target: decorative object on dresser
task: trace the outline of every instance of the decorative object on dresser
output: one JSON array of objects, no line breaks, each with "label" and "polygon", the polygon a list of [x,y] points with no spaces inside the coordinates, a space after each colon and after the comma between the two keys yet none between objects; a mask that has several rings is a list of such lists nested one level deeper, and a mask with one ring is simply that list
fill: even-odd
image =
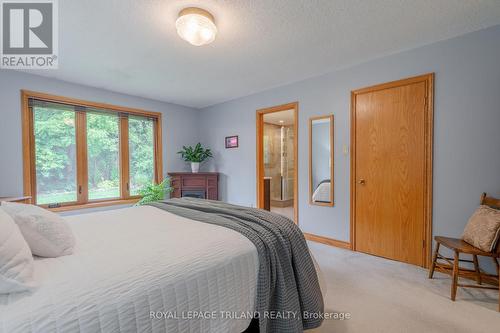
[{"label": "decorative object on dresser", "polygon": [[195,147],[189,146],[188,147],[184,146],[182,150],[177,153],[181,155],[185,162],[191,162],[191,168],[193,173],[198,173],[199,169],[200,163],[213,156],[211,150],[207,148],[206,149],[202,147],[201,143],[198,143]]},{"label": "decorative object on dresser", "polygon": [[219,173],[215,172],[201,172],[197,173],[181,172],[168,173],[171,179],[171,186],[173,190],[171,194],[171,198],[191,197],[214,200],[218,200],[218,185]]}]

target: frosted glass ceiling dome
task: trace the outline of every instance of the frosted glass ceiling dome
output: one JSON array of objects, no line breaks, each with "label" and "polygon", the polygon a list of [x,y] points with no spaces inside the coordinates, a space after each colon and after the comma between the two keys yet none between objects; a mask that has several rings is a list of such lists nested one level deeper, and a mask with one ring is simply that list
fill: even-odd
[{"label": "frosted glass ceiling dome", "polygon": [[214,41],[217,33],[217,29],[213,15],[207,11],[199,8],[189,7],[182,10],[179,14],[176,24],[177,31],[180,37],[191,44],[196,46],[200,46],[208,44]]}]

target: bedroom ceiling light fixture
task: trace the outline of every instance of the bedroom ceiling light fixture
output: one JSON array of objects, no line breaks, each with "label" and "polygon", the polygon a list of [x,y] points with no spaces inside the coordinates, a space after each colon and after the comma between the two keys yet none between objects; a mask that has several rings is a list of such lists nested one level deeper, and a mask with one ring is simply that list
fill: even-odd
[{"label": "bedroom ceiling light fixture", "polygon": [[182,39],[196,46],[200,46],[208,44],[214,41],[217,33],[217,29],[213,15],[204,9],[193,7],[188,7],[180,11],[176,23],[177,32]]}]

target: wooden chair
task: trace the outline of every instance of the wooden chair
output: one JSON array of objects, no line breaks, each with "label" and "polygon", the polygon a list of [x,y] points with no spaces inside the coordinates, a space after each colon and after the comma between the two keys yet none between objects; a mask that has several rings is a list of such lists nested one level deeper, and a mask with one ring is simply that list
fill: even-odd
[{"label": "wooden chair", "polygon": [[[495,250],[491,252],[486,252],[479,249],[460,239],[439,236],[435,236],[436,246],[433,257],[432,264],[429,271],[429,278],[432,279],[435,270],[452,275],[451,300],[455,301],[457,291],[457,287],[479,288],[488,289],[499,289],[499,303],[498,310],[500,313],[500,285],[499,281],[500,269],[500,265],[498,261],[500,257],[500,240],[498,243]],[[491,257],[495,265],[497,273],[494,275],[485,273],[480,269],[478,261],[478,256]],[[481,197],[481,205],[486,205],[496,209],[500,209],[500,199],[489,197],[484,192]],[[454,252],[454,258],[443,257],[439,252],[441,244]],[[459,276],[471,279],[475,279],[477,283],[476,285],[458,283]],[[459,262],[465,262],[473,264],[474,269],[463,268],[459,266]],[[472,260],[460,259],[460,254],[465,254],[472,255]],[[482,286],[483,282],[493,285],[494,286]],[[438,260],[444,260],[446,263],[439,262]]]}]

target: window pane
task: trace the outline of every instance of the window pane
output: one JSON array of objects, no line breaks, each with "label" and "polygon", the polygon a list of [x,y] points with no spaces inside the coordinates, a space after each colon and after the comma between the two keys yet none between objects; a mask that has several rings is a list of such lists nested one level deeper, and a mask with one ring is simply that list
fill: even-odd
[{"label": "window pane", "polygon": [[89,112],[87,115],[87,135],[88,167],[88,192],[89,200],[116,198],[120,198],[120,179],[119,156],[119,119],[117,115],[105,113],[95,113]]},{"label": "window pane", "polygon": [[137,195],[139,190],[147,184],[153,183],[154,177],[154,122],[152,119],[140,117],[129,117],[129,131],[130,179],[130,195]]},{"label": "window pane", "polygon": [[45,106],[37,106],[33,107],[34,121],[35,153],[35,158],[37,197],[36,204],[42,204],[72,202],[77,200],[76,183],[76,148],[75,125],[75,114],[70,107],[59,105],[48,104]]}]

